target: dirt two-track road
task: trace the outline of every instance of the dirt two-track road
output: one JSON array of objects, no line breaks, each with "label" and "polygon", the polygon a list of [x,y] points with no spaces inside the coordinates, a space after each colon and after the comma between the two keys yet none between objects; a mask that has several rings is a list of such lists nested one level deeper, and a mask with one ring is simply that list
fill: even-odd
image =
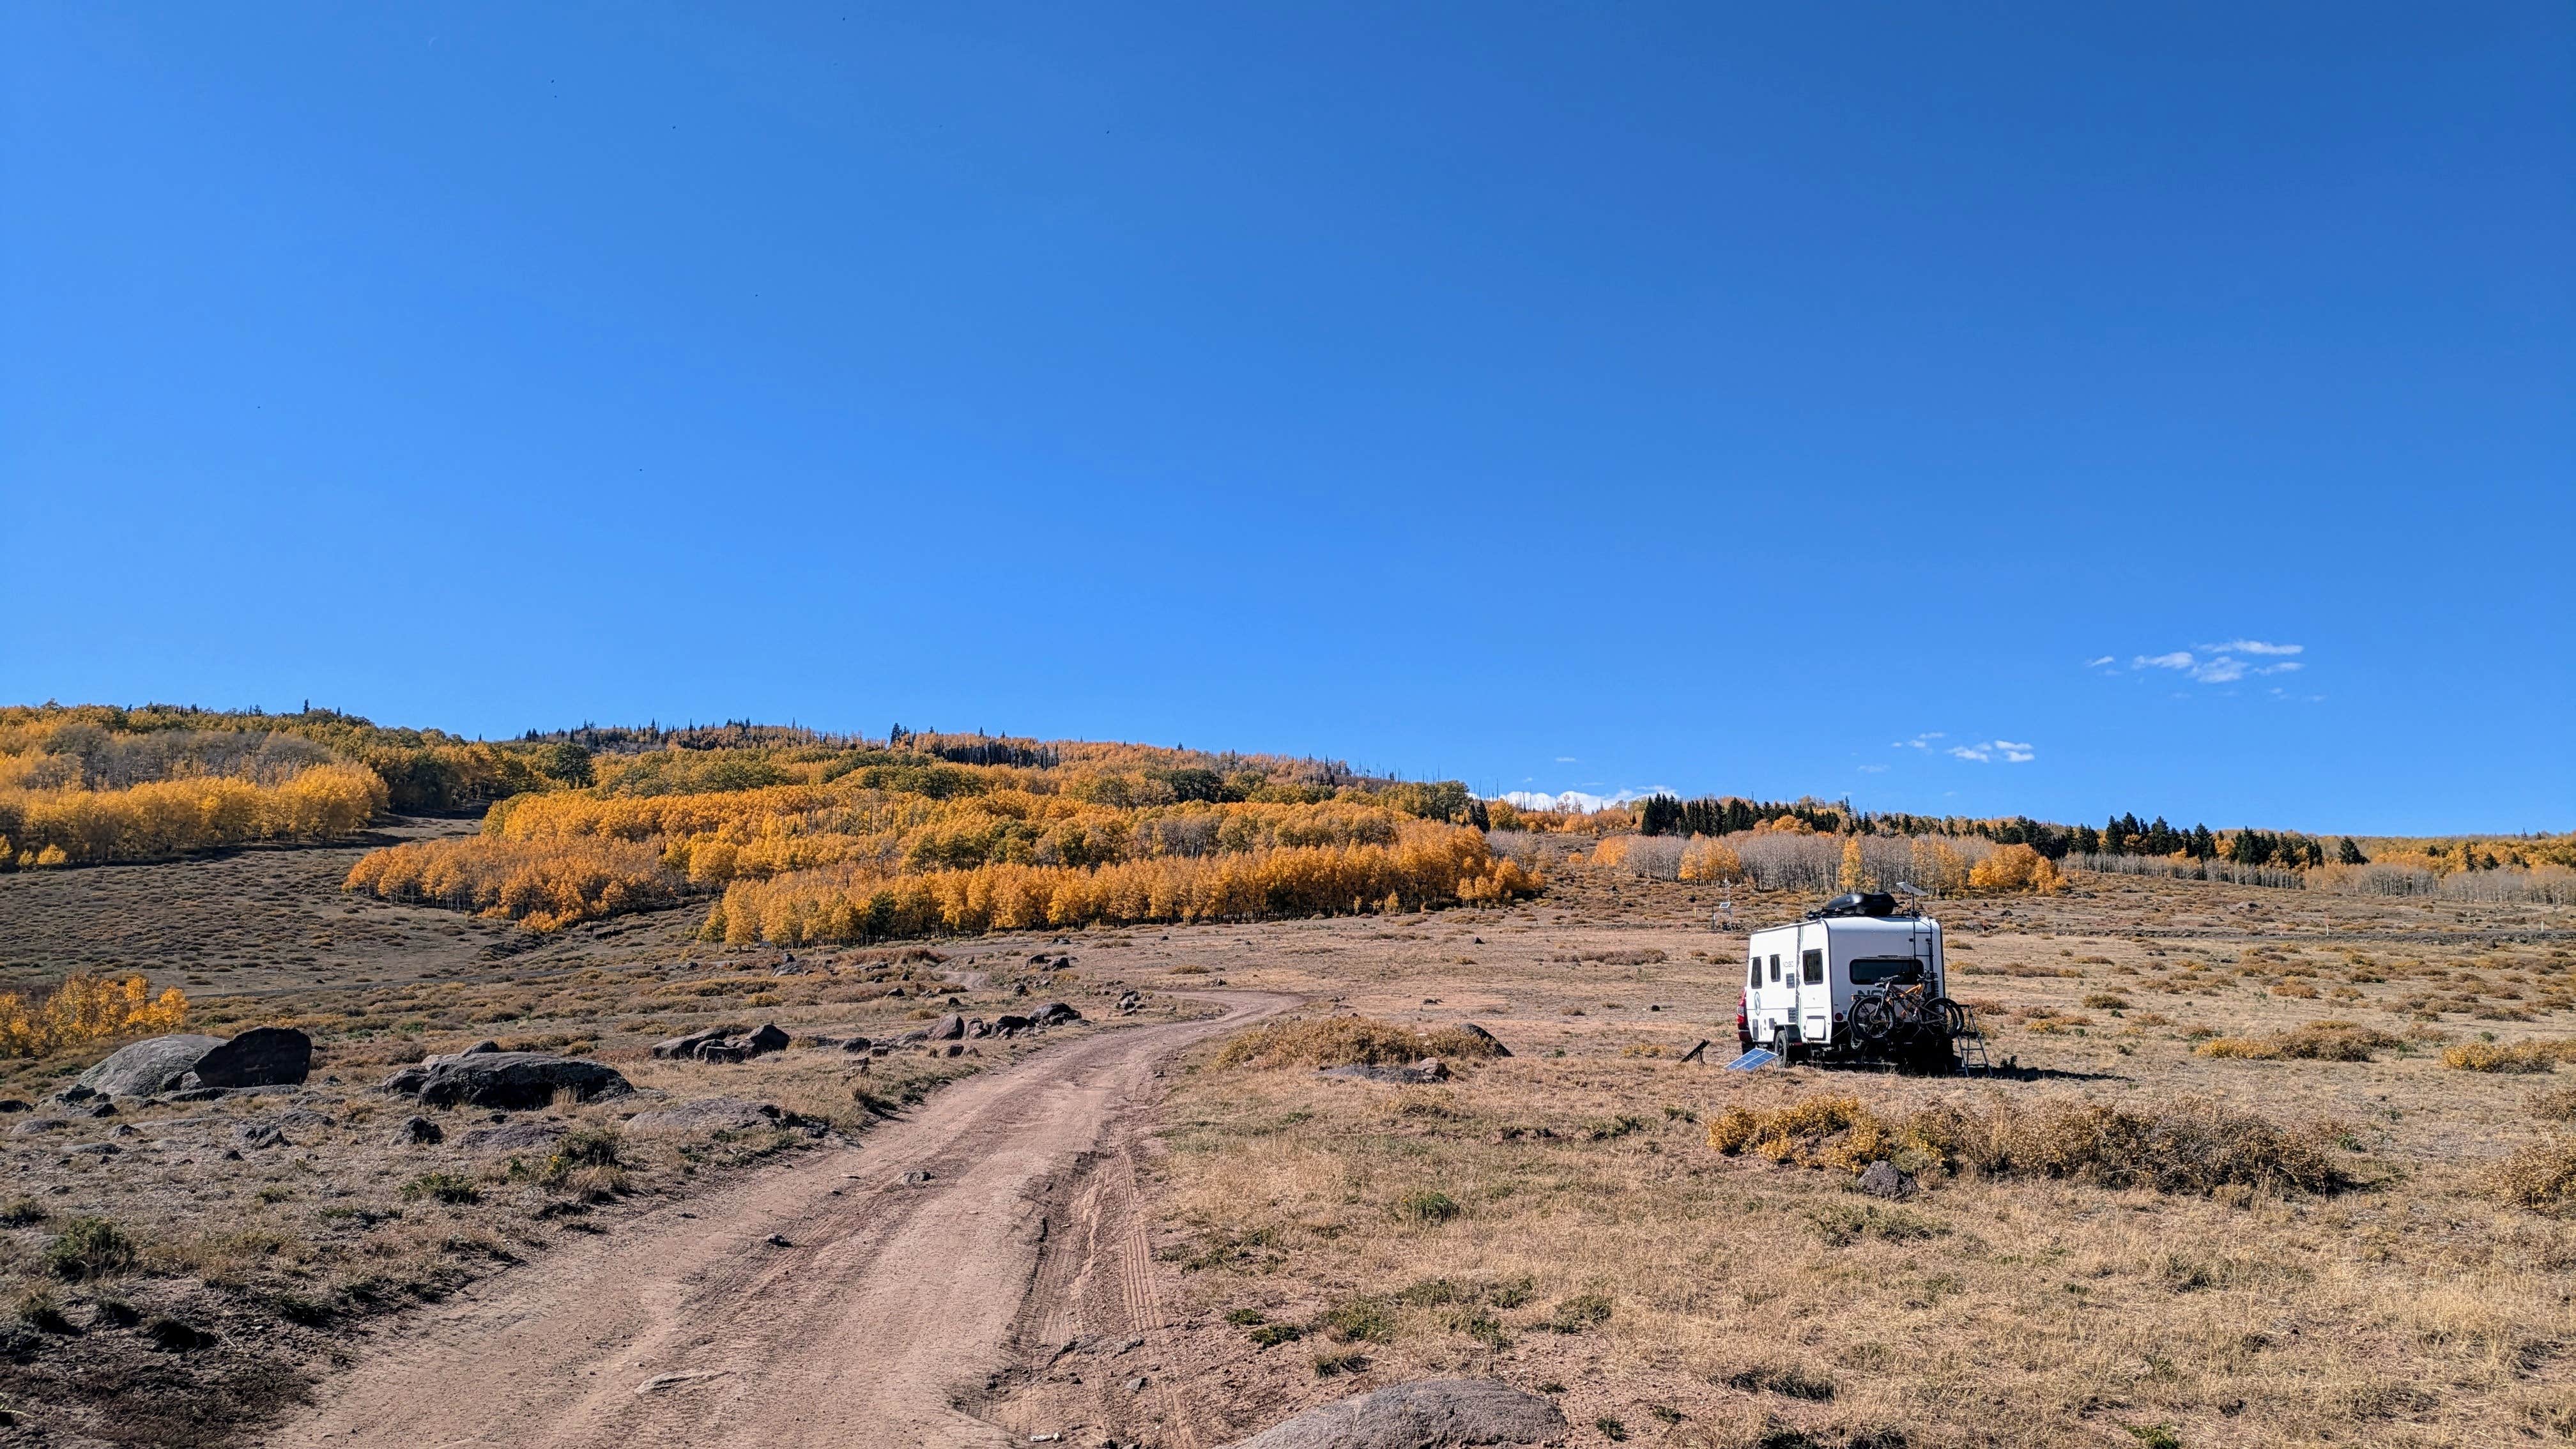
[{"label": "dirt two-track road", "polygon": [[[268,1442],[295,1445],[697,1446],[1000,1445],[1028,1438],[967,1411],[1031,1354],[1079,1333],[1125,1332],[1151,1341],[1161,1325],[1134,1203],[1139,1112],[1155,1096],[1157,1068],[1187,1044],[1293,1004],[1288,996],[1211,992],[1223,1016],[1100,1032],[956,1085],[854,1145],[651,1214],[502,1277],[400,1329]],[[1162,1420],[1166,1442],[1192,1441],[1181,1405],[1129,1405]]]}]

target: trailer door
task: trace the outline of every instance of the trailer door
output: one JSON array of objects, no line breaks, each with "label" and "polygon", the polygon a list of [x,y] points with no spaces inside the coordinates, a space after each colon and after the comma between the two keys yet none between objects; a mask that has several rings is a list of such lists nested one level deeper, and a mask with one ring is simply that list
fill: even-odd
[{"label": "trailer door", "polygon": [[1798,973],[1801,1038],[1807,1043],[1822,1045],[1831,1040],[1832,985],[1827,965],[1829,934],[1819,926],[1811,935],[1801,932]]}]

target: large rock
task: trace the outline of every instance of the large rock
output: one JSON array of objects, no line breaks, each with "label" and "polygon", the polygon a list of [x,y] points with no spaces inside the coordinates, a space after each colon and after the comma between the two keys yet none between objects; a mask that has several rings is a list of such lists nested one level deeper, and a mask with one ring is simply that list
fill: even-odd
[{"label": "large rock", "polygon": [[628,1095],[633,1089],[626,1079],[613,1069],[597,1062],[530,1052],[491,1052],[435,1057],[397,1072],[382,1084],[381,1090],[434,1106],[471,1106],[512,1110],[549,1106],[559,1091],[570,1091],[581,1101]]},{"label": "large rock", "polygon": [[199,1034],[176,1034],[152,1038],[125,1046],[81,1075],[67,1094],[85,1091],[103,1097],[136,1097],[178,1092],[301,1084],[310,1072],[311,1040],[304,1032],[288,1028],[263,1027],[249,1030],[229,1039]]},{"label": "large rock", "polygon": [[1082,1014],[1066,1002],[1058,1001],[1048,1003],[1035,1015],[1038,1025],[1047,1026],[1067,1024],[1083,1020]]},{"label": "large rock", "polygon": [[650,1050],[653,1057],[661,1059],[691,1059],[696,1057],[700,1048],[709,1043],[720,1041],[738,1028],[721,1026],[655,1043]]},{"label": "large rock", "polygon": [[236,1035],[197,1059],[190,1080],[182,1079],[181,1088],[233,1088],[302,1084],[310,1071],[312,1044],[306,1033],[290,1028],[260,1027]]},{"label": "large rock", "polygon": [[1526,1446],[1563,1444],[1569,1432],[1567,1421],[1551,1400],[1491,1380],[1416,1380],[1306,1411],[1238,1444],[1234,1449],[1458,1449],[1462,1446]]},{"label": "large rock", "polygon": [[965,1033],[966,1024],[962,1015],[951,1013],[938,1018],[928,1030],[928,1039],[932,1041],[947,1041],[961,1039]]},{"label": "large rock", "polygon": [[181,1080],[194,1070],[201,1059],[225,1044],[225,1038],[199,1034],[177,1034],[151,1038],[125,1046],[79,1075],[74,1085],[100,1095],[133,1097],[155,1095],[177,1088]]}]

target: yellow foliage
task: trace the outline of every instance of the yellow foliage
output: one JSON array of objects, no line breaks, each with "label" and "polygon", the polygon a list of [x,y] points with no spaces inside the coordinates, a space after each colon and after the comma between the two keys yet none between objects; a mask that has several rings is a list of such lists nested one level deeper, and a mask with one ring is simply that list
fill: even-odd
[{"label": "yellow foliage", "polygon": [[1502,1048],[1489,1037],[1454,1025],[1422,1031],[1370,1017],[1347,1015],[1320,1019],[1269,1023],[1249,1030],[1228,1041],[1216,1057],[1216,1066],[1264,1068],[1358,1065],[1408,1065],[1425,1057],[1482,1058],[1498,1055]]},{"label": "yellow foliage", "polygon": [[45,866],[153,859],[183,852],[265,840],[318,841],[346,835],[364,827],[387,803],[386,785],[374,772],[357,765],[314,765],[273,786],[220,776],[153,781],[115,790],[0,790],[0,832],[16,842],[20,866]]},{"label": "yellow foliage", "polygon": [[173,986],[153,997],[141,975],[120,979],[104,975],[75,972],[42,1003],[33,1007],[15,993],[0,993],[0,1056],[34,1056],[85,1043],[128,1035],[156,1035],[175,1031],[183,1024],[188,1006],[184,992]]},{"label": "yellow foliage", "polygon": [[1838,887],[1845,891],[1859,891],[1867,882],[1867,872],[1858,836],[1849,836],[1844,840],[1838,874]]},{"label": "yellow foliage", "polygon": [[2026,844],[2012,844],[1998,847],[1969,871],[1967,884],[1976,889],[2003,891],[2024,891],[2045,894],[2061,889],[2063,882],[2055,864]]},{"label": "yellow foliage", "polygon": [[1615,835],[1601,839],[1597,844],[1592,856],[1593,863],[1605,867],[1616,868],[1624,864],[1632,844],[1638,837],[1630,835]]},{"label": "yellow foliage", "polygon": [[587,919],[675,904],[681,895],[658,853],[650,844],[592,838],[527,842],[479,840],[415,842],[370,852],[353,866],[342,888],[369,891],[383,898],[428,902],[481,913],[496,919],[515,919],[534,930],[549,931]]},{"label": "yellow foliage", "polygon": [[1714,839],[1694,838],[1684,849],[1678,868],[1678,879],[1687,882],[1717,882],[1743,879],[1745,869],[1743,862],[1733,849]]},{"label": "yellow foliage", "polygon": [[1480,831],[1411,821],[1391,845],[1293,846],[1207,856],[1129,860],[1088,869],[1004,864],[913,874],[889,874],[863,867],[834,867],[730,885],[701,933],[710,940],[783,944],[860,941],[925,934],[1152,921],[1190,921],[1349,913],[1507,900],[1535,892],[1538,880],[1512,861],[1492,858]]}]

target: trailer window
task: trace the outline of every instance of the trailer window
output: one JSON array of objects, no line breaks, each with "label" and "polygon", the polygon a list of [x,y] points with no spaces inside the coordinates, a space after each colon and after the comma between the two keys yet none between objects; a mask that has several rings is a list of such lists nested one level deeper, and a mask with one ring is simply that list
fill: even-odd
[{"label": "trailer window", "polygon": [[1923,963],[1912,957],[1897,958],[1864,958],[1851,963],[1851,979],[1855,986],[1889,982],[1915,984],[1924,980]]},{"label": "trailer window", "polygon": [[1758,955],[1751,958],[1748,970],[1748,986],[1757,988],[1762,984],[1761,967],[1761,959]]},{"label": "trailer window", "polygon": [[1781,959],[1778,954],[1774,954],[1769,957],[1769,981],[1775,985],[1781,981]]},{"label": "trailer window", "polygon": [[1802,953],[1802,966],[1805,984],[1821,984],[1824,979],[1824,954],[1822,950],[1808,950]]}]

